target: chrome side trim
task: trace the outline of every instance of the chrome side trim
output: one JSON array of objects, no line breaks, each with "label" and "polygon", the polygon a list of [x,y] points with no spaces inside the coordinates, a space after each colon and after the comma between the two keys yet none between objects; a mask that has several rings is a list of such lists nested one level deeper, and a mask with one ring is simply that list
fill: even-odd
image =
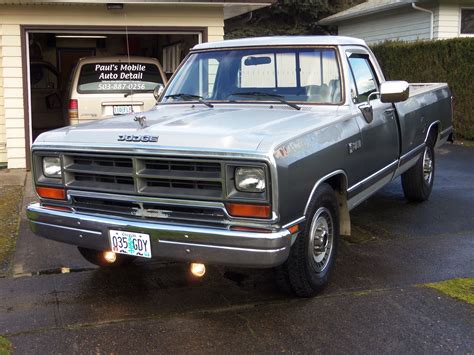
[{"label": "chrome side trim", "polygon": [[306,215],[311,201],[316,190],[319,186],[323,182],[331,177],[342,174],[344,177],[346,182],[346,186],[347,186],[347,182],[348,180],[347,175],[344,170],[339,169],[337,170],[332,172],[324,176],[317,181],[313,187],[310,194],[304,209],[304,215]]},{"label": "chrome side trim", "polygon": [[371,185],[367,188],[354,196],[348,200],[348,209],[351,210],[368,198],[392,180],[392,176],[391,175],[387,175],[387,176],[383,178]]},{"label": "chrome side trim", "polygon": [[399,165],[392,178],[392,180],[399,176],[408,170],[413,166],[415,165],[418,160],[420,155],[421,155],[421,152],[407,159],[404,163]]},{"label": "chrome side trim", "polygon": [[161,240],[160,239],[159,244],[167,244],[180,246],[197,247],[202,247],[216,249],[230,250],[239,251],[259,253],[272,253],[285,250],[287,248],[269,249],[262,249],[244,248],[229,246],[224,246],[204,244],[193,243],[179,242],[173,241]]},{"label": "chrome side trim", "polygon": [[406,153],[402,156],[400,157],[398,167],[402,166],[423,150],[426,145],[426,143],[423,143]]},{"label": "chrome side trim", "polygon": [[307,217],[303,216],[299,218],[282,226],[283,230],[284,229],[290,228],[289,227],[294,225],[305,221]]},{"label": "chrome side trim", "polygon": [[[434,124],[439,124],[439,128],[440,130],[442,126],[442,125],[440,120],[435,120],[437,121],[432,122],[428,128],[426,133],[426,137],[425,138],[424,143],[426,143],[428,139],[432,126],[436,125]],[[440,133],[440,132],[438,129],[438,135],[437,140],[438,140]]]},{"label": "chrome side trim", "polygon": [[359,187],[371,180],[375,178],[379,175],[383,175],[383,174],[388,172],[391,169],[398,164],[399,160],[398,159],[376,172],[365,178],[347,189],[347,192],[350,193],[357,189]]},{"label": "chrome side trim", "polygon": [[440,139],[446,138],[444,137],[448,135],[453,131],[453,126],[451,126],[441,132],[440,135]]},{"label": "chrome side trim", "polygon": [[96,231],[70,227],[54,224],[47,223],[35,221],[34,223],[38,225],[41,225],[47,227],[61,229],[67,231],[72,231],[81,233],[97,235],[97,236],[101,236],[103,234],[100,232]]}]

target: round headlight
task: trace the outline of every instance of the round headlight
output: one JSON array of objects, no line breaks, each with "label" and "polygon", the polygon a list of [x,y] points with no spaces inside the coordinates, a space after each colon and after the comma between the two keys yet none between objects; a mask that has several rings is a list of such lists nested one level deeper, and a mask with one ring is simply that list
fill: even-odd
[{"label": "round headlight", "polygon": [[238,191],[245,192],[261,192],[265,191],[266,184],[265,179],[265,172],[263,168],[253,168],[241,167],[236,169],[235,174],[235,184]]},{"label": "round headlight", "polygon": [[61,178],[62,174],[61,167],[60,158],[58,157],[43,157],[43,172],[46,177],[53,178]]}]

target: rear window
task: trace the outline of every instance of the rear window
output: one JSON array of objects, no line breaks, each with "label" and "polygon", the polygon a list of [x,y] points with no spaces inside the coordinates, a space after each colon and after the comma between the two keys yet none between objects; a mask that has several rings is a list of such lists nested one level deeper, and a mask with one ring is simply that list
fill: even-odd
[{"label": "rear window", "polygon": [[80,93],[120,93],[133,91],[136,92],[149,92],[153,91],[157,84],[163,82],[160,72],[157,66],[153,64],[146,63],[90,63],[82,66],[79,78],[77,91]]}]

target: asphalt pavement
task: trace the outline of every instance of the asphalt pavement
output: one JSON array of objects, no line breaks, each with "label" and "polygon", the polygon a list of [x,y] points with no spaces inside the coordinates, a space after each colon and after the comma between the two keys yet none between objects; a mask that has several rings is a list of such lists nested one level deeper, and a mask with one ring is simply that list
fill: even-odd
[{"label": "asphalt pavement", "polygon": [[[474,148],[449,145],[437,151],[437,173],[431,199],[423,204],[412,204],[404,200],[399,180],[392,183],[351,212],[353,235],[342,242],[334,274],[329,287],[314,299],[296,299],[279,292],[273,281],[272,270],[231,269],[211,266],[203,281],[190,279],[184,264],[153,261],[122,270],[101,270],[82,259],[75,247],[35,237],[28,229],[23,211],[18,240],[10,277],[0,278],[0,335],[12,342],[16,354],[44,353],[193,353],[299,352],[352,353],[472,353],[474,348],[474,307],[422,285],[428,283],[462,277],[474,277]],[[35,199],[30,182],[25,185],[24,205]]]}]

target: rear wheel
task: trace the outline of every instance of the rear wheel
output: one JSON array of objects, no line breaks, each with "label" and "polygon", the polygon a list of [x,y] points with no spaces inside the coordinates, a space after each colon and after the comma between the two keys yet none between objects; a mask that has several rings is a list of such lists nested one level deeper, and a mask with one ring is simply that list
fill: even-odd
[{"label": "rear wheel", "polygon": [[322,184],[317,190],[310,205],[306,225],[292,246],[288,260],[281,266],[277,270],[277,283],[285,290],[291,289],[298,297],[312,297],[322,290],[327,285],[330,274],[334,266],[338,243],[339,235],[339,218],[336,198],[333,190],[328,184]]},{"label": "rear wheel", "polygon": [[435,141],[431,135],[430,138],[426,144],[424,151],[414,166],[404,173],[402,175],[402,186],[406,199],[413,202],[422,202],[428,199],[431,193],[435,174],[435,154],[434,149]]},{"label": "rear wheel", "polygon": [[104,257],[104,251],[100,251],[88,248],[78,247],[80,254],[88,261],[93,264],[97,265],[101,267],[115,267],[128,265],[132,263],[135,259],[135,257],[126,255],[119,254],[115,254],[116,258],[115,262],[109,263]]}]

